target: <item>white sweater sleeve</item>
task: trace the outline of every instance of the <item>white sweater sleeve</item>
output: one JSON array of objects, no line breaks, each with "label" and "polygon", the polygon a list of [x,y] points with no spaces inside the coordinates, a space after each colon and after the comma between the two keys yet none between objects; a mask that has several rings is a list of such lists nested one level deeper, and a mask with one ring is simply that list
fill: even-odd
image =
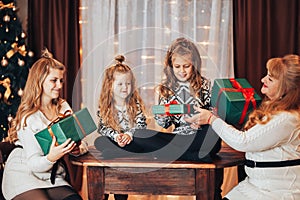
[{"label": "white sweater sleeve", "polygon": [[18,134],[19,139],[23,147],[25,154],[26,157],[28,161],[28,167],[34,172],[45,172],[51,169],[54,163],[50,162],[43,154],[43,152],[40,147],[34,135],[36,132],[36,130],[32,128],[31,124],[31,120],[28,120],[27,125],[27,126],[19,131]]},{"label": "white sweater sleeve", "polygon": [[295,116],[287,112],[282,113],[274,116],[268,123],[263,125],[259,124],[256,125],[247,131],[240,131],[236,129],[232,126],[227,124],[223,120],[218,118],[212,123],[212,127],[215,132],[221,137],[223,141],[233,148],[239,151],[248,152],[253,152],[262,151],[273,148],[289,141],[297,131],[297,120]]},{"label": "white sweater sleeve", "polygon": [[[56,162],[50,162],[44,154],[39,144],[34,135],[45,128],[46,128],[49,123],[49,121],[45,121],[45,119],[40,115],[42,115],[38,110],[37,112],[33,114],[27,118],[27,125],[25,128],[21,128],[18,132],[18,137],[20,142],[23,147],[25,154],[26,157],[28,161],[28,167],[34,172],[45,172],[51,169],[53,165]],[[72,110],[67,102],[64,102],[60,111],[62,114],[67,110]]]}]

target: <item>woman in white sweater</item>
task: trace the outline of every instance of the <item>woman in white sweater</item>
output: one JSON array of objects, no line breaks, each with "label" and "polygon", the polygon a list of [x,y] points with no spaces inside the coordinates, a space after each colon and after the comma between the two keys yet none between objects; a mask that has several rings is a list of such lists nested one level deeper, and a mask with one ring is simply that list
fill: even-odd
[{"label": "woman in white sweater", "polygon": [[213,130],[230,146],[239,151],[246,152],[246,159],[245,168],[247,176],[245,180],[241,182],[228,193],[224,199],[235,200],[293,200],[300,199],[300,86],[300,57],[297,55],[287,55],[281,58],[272,58],[267,63],[268,74],[262,80],[263,85],[261,91],[266,97],[260,107],[251,114],[248,121],[245,125],[243,131],[240,131],[227,124],[221,119],[214,115],[209,111],[204,109],[196,108],[199,113],[193,117],[185,120],[190,122],[192,127],[196,127],[203,124],[211,124]]},{"label": "woman in white sweater", "polygon": [[62,166],[58,166],[57,170],[53,170],[56,162],[65,155],[74,150],[75,142],[69,139],[61,145],[55,146],[56,140],[54,136],[48,155],[44,155],[42,150],[34,135],[40,131],[46,128],[49,123],[67,110],[72,110],[66,101],[62,100],[59,96],[63,83],[63,78],[65,70],[65,66],[58,61],[52,58],[52,55],[46,50],[41,58],[33,65],[29,73],[23,96],[15,118],[9,131],[10,140],[20,147],[13,150],[9,156],[5,166],[2,185],[3,194],[6,200],[30,200],[34,199],[45,200],[79,200],[83,199],[77,193],[69,184],[65,179],[66,171]]}]

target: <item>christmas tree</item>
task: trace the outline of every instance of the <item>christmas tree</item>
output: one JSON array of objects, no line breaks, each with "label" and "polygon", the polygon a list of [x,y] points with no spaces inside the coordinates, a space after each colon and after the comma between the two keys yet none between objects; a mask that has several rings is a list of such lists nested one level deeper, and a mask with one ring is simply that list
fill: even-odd
[{"label": "christmas tree", "polygon": [[26,35],[23,31],[21,23],[18,18],[17,13],[16,2],[13,0],[0,0],[0,70],[0,137],[0,141],[7,136],[7,132],[9,127],[9,122],[14,118],[19,105],[28,74],[30,68],[33,60],[33,52],[28,50],[25,44]]}]

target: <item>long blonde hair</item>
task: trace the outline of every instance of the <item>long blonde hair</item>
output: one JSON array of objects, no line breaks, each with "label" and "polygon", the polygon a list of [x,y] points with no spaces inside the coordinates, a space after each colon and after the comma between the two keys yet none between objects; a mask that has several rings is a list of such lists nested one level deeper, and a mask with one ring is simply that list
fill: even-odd
[{"label": "long blonde hair", "polygon": [[129,73],[131,77],[131,83],[132,87],[129,95],[126,99],[126,103],[127,111],[129,118],[130,124],[134,124],[135,118],[139,110],[145,111],[144,105],[136,87],[136,80],[131,69],[128,65],[124,64],[125,58],[122,54],[115,57],[116,64],[111,66],[105,70],[104,79],[103,79],[101,92],[99,100],[99,111],[98,116],[104,121],[102,122],[115,130],[120,132],[120,128],[119,123],[117,119],[117,111],[114,105],[113,91],[114,75],[117,72],[125,74],[125,73]]},{"label": "long blonde hair", "polygon": [[270,99],[266,96],[259,108],[255,110],[249,115],[249,119],[245,125],[245,130],[246,130],[252,127],[256,124],[264,124],[268,122],[272,117],[272,115],[276,114],[282,111],[286,111],[294,113],[299,117],[300,109],[300,56],[291,54],[285,56],[282,58],[273,58],[268,60],[266,67],[273,78],[274,78],[280,82],[277,95],[274,99]]},{"label": "long blonde hair", "polygon": [[188,39],[181,37],[182,38],[178,38],[172,42],[169,48],[165,57],[164,67],[164,71],[165,77],[162,81],[162,83],[158,88],[158,93],[163,97],[167,98],[172,95],[174,94],[174,90],[178,87],[178,83],[176,78],[174,74],[173,67],[172,59],[173,55],[181,55],[179,56],[191,55],[192,61],[192,71],[193,69],[192,75],[189,80],[190,80],[190,89],[192,94],[196,96],[200,94],[198,92],[200,89],[202,84],[201,69],[202,64],[201,57],[196,45]]},{"label": "long blonde hair", "polygon": [[[8,137],[11,142],[15,142],[18,138],[17,137],[17,130],[27,126],[26,122],[28,117],[35,112],[40,109],[41,105],[41,99],[43,92],[43,84],[46,78],[50,72],[50,68],[53,69],[57,69],[65,71],[65,66],[60,62],[53,58],[52,54],[46,49],[42,53],[41,58],[36,61],[32,66],[29,72],[28,78],[25,86],[23,95],[15,117],[10,124],[10,128],[8,132]],[[59,97],[58,99],[52,99],[52,103],[57,106],[57,110],[60,110],[61,102],[62,101]]]}]

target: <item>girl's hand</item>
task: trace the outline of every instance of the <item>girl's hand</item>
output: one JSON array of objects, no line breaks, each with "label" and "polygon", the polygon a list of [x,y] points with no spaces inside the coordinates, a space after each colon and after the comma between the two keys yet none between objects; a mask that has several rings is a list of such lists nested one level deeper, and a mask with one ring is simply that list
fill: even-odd
[{"label": "girl's hand", "polygon": [[123,146],[127,145],[121,142],[123,135],[124,134],[119,134],[116,139],[117,142],[120,147],[125,147]]},{"label": "girl's hand", "polygon": [[196,114],[191,117],[184,117],[184,120],[189,123],[190,123],[190,127],[197,130],[198,129],[200,128],[200,124],[198,122],[199,117],[200,119],[200,114],[198,114],[200,113]]},{"label": "girl's hand", "polygon": [[61,158],[62,157],[66,154],[72,151],[73,149],[76,145],[76,143],[69,138],[63,143],[61,145],[55,146],[56,141],[56,137],[54,135],[51,146],[50,147],[49,154],[48,152],[47,158],[50,162],[54,162]]},{"label": "girl's hand", "polygon": [[117,142],[120,147],[123,147],[131,142],[132,140],[131,136],[125,133],[126,134],[119,134],[117,137]]}]

